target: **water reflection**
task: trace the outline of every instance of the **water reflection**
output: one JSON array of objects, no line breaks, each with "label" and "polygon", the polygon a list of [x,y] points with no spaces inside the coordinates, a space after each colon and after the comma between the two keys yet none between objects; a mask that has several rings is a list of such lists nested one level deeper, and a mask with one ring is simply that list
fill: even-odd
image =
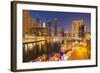
[{"label": "water reflection", "polygon": [[36,41],[28,43],[23,43],[23,62],[36,62],[41,61],[39,62],[44,61],[49,61],[53,60],[51,61],[66,60],[76,60],[85,59],[83,60],[88,59],[92,58],[91,57],[91,40],[82,40],[76,39],[78,40],[74,39],[69,40],[53,39],[52,38],[49,40],[50,39],[46,40]]},{"label": "water reflection", "polygon": [[29,43],[23,44],[23,62],[27,62],[31,61],[36,58],[44,54],[47,54],[48,55],[52,53],[56,53],[60,52],[61,45],[60,41],[52,42],[54,41],[49,41],[43,40],[45,41],[40,41],[32,43]]}]

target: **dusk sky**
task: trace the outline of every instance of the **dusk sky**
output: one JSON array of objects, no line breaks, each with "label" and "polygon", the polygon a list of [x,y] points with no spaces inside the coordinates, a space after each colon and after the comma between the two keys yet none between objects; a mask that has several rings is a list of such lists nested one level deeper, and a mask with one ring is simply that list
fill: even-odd
[{"label": "dusk sky", "polygon": [[38,11],[30,10],[30,15],[32,19],[36,19],[36,18],[40,19],[41,25],[44,19],[46,20],[46,27],[47,25],[47,21],[50,20],[51,20],[52,24],[52,28],[54,25],[54,19],[57,18],[58,18],[58,28],[63,28],[67,31],[70,31],[71,29],[72,21],[82,19],[84,20],[86,27],[87,25],[88,31],[90,29],[91,25],[91,14],[89,13],[83,13],[69,12],[62,12],[48,11]]}]

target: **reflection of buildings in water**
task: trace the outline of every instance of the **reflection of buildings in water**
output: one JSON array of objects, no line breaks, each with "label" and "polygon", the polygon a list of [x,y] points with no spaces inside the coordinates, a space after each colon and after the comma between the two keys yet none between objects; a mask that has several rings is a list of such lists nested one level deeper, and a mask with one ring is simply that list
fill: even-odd
[{"label": "reflection of buildings in water", "polygon": [[44,53],[45,51],[45,46],[43,48],[44,43],[45,44],[45,39],[44,41],[40,42],[42,41],[38,41],[26,42],[23,43],[23,62],[28,62],[35,58],[41,54],[41,49]]},{"label": "reflection of buildings in water", "polygon": [[59,52],[60,50],[60,45],[62,45],[58,42],[48,42],[45,40],[41,41],[29,42],[23,43],[23,62],[27,62],[31,61],[36,58],[44,54],[48,55],[55,52]]}]

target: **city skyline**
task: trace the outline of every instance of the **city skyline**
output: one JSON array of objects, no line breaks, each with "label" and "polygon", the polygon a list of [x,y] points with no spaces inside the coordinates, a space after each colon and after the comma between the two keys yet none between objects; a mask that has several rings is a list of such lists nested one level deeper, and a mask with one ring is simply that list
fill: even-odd
[{"label": "city skyline", "polygon": [[91,14],[89,13],[83,13],[69,12],[63,12],[49,11],[43,11],[29,10],[30,17],[33,19],[38,19],[36,18],[40,19],[40,24],[42,24],[45,19],[46,23],[46,27],[47,25],[47,21],[50,20],[52,24],[52,29],[54,26],[54,19],[57,18],[58,18],[58,29],[64,28],[66,32],[67,31],[70,32],[71,30],[72,25],[72,21],[81,19],[84,20],[85,24],[87,27],[88,31],[90,31],[91,27],[90,29],[91,25]]},{"label": "city skyline", "polygon": [[[57,61],[77,60],[80,60],[91,59],[91,55],[90,51],[91,47],[91,34],[87,32],[87,28],[89,28],[91,20],[90,17],[92,16],[88,13],[84,13],[66,12],[57,12],[39,11],[35,11],[23,10],[23,62],[38,62]],[[69,32],[66,32],[67,31]],[[81,48],[83,49],[80,49]],[[71,52],[73,53],[70,53]]]}]

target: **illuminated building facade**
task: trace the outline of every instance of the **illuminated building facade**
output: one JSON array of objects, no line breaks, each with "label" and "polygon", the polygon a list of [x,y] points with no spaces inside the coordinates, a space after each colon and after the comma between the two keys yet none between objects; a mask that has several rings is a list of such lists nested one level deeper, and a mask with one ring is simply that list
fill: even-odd
[{"label": "illuminated building facade", "polygon": [[41,26],[40,20],[38,18],[34,19],[32,19],[28,10],[23,10],[23,35],[24,33],[23,38],[23,62],[27,62],[43,54],[44,53],[48,53],[48,50],[45,45],[44,47],[44,43],[45,44],[47,39],[44,37],[47,37],[49,33],[48,32],[48,28],[46,27],[46,23],[47,22],[43,21],[43,25]]},{"label": "illuminated building facade", "polygon": [[47,27],[46,26],[46,22],[44,18],[43,23],[43,28]]},{"label": "illuminated building facade", "polygon": [[31,18],[29,14],[29,11],[27,10],[23,10],[23,34],[29,33],[30,32],[30,28],[31,26],[30,27],[31,22]]},{"label": "illuminated building facade", "polygon": [[[86,34],[87,31],[87,28],[86,25],[85,25],[83,20],[75,20],[75,21],[72,21],[72,29],[71,29],[72,31],[70,31],[70,29],[69,30],[67,30],[67,27],[68,25],[65,27],[66,23],[65,22],[68,22],[65,20],[65,22],[61,23],[60,22],[62,22],[62,21],[60,21],[60,18],[56,18],[54,19],[54,15],[52,15],[53,17],[52,18],[49,18],[48,19],[46,18],[46,19],[44,19],[44,16],[41,19],[40,16],[37,18],[37,16],[35,17],[34,14],[32,16],[30,16],[31,15],[31,13],[29,13],[29,11],[26,10],[23,10],[23,32],[25,34],[26,37],[25,38],[23,38],[23,62],[35,62],[35,61],[44,61],[43,59],[44,59],[44,57],[46,57],[46,55],[48,60],[45,60],[45,61],[50,61],[50,59],[53,61],[52,58],[54,59],[56,59],[55,61],[57,61],[60,60],[60,55],[63,56],[65,58],[61,59],[61,60],[67,60],[68,56],[67,56],[69,51],[72,51],[73,49],[71,47],[72,47],[75,49],[79,48],[78,50],[80,50],[80,48],[79,48],[80,46],[79,45],[81,45],[81,48],[83,48],[83,52],[84,52],[84,44],[87,44],[87,42],[84,41],[84,39],[89,41],[91,40],[91,35],[90,32]],[[73,58],[75,58],[75,59],[78,58],[75,55],[73,55]],[[81,41],[82,42],[77,45],[77,40],[79,42]],[[50,56],[53,56],[54,53],[54,56],[56,55],[56,57],[55,58]],[[83,40],[82,41],[80,40],[80,38],[83,38]],[[64,52],[62,52],[61,50],[64,50]],[[80,51],[78,56],[80,56]],[[85,35],[87,36],[84,38]],[[75,39],[72,38],[75,37]],[[83,47],[82,47],[82,44],[83,44]],[[78,54],[77,51],[76,54]],[[57,59],[57,56],[59,59]],[[40,58],[43,58],[42,60]],[[72,58],[69,58],[69,59],[72,59]],[[75,47],[72,46],[74,45]],[[90,46],[90,44],[88,44]],[[87,49],[87,47],[85,49]],[[65,56],[65,54],[67,55]],[[86,57],[86,59],[88,58]],[[52,24],[53,24],[53,27]],[[71,37],[72,34],[72,37]],[[51,19],[49,20],[49,19]],[[59,21],[58,20],[59,19]],[[77,39],[77,38],[79,38]],[[47,16],[48,17],[48,16]],[[53,22],[52,22],[53,21]],[[59,22],[59,23],[58,22]],[[69,27],[68,27],[69,28]],[[24,37],[24,36],[23,36]],[[86,39],[85,38],[86,38]],[[71,54],[70,54],[71,55]],[[50,57],[50,58],[49,57]],[[83,57],[82,57],[83,58]],[[78,59],[79,59],[79,58]]]},{"label": "illuminated building facade", "polygon": [[40,26],[39,19],[34,20],[36,19],[34,19],[30,19],[32,20],[31,23],[31,27],[29,28],[39,28]]},{"label": "illuminated building facade", "polygon": [[23,10],[23,34],[30,34],[30,33],[34,35],[35,36],[48,36],[48,28],[46,28],[46,23],[47,22],[43,21],[43,26],[41,26],[40,21],[37,17],[37,19],[32,19],[29,14],[29,11],[27,10]]},{"label": "illuminated building facade", "polygon": [[[36,36],[48,36],[48,28],[46,28],[45,24],[46,24],[43,20],[43,26],[40,27],[40,21],[38,20],[35,21],[31,23],[33,23],[33,27],[30,28],[31,33]],[[36,24],[35,25],[35,23],[36,23]]]},{"label": "illuminated building facade", "polygon": [[84,37],[85,33],[85,28],[84,21],[82,20],[74,20],[76,21],[72,21],[72,37]]},{"label": "illuminated building facade", "polygon": [[48,36],[48,30],[45,25],[47,24],[43,21],[43,26],[39,26],[42,24],[40,24],[40,20],[39,19],[35,19],[37,20],[32,21],[32,25],[30,29],[31,34],[33,34],[35,36]]}]

